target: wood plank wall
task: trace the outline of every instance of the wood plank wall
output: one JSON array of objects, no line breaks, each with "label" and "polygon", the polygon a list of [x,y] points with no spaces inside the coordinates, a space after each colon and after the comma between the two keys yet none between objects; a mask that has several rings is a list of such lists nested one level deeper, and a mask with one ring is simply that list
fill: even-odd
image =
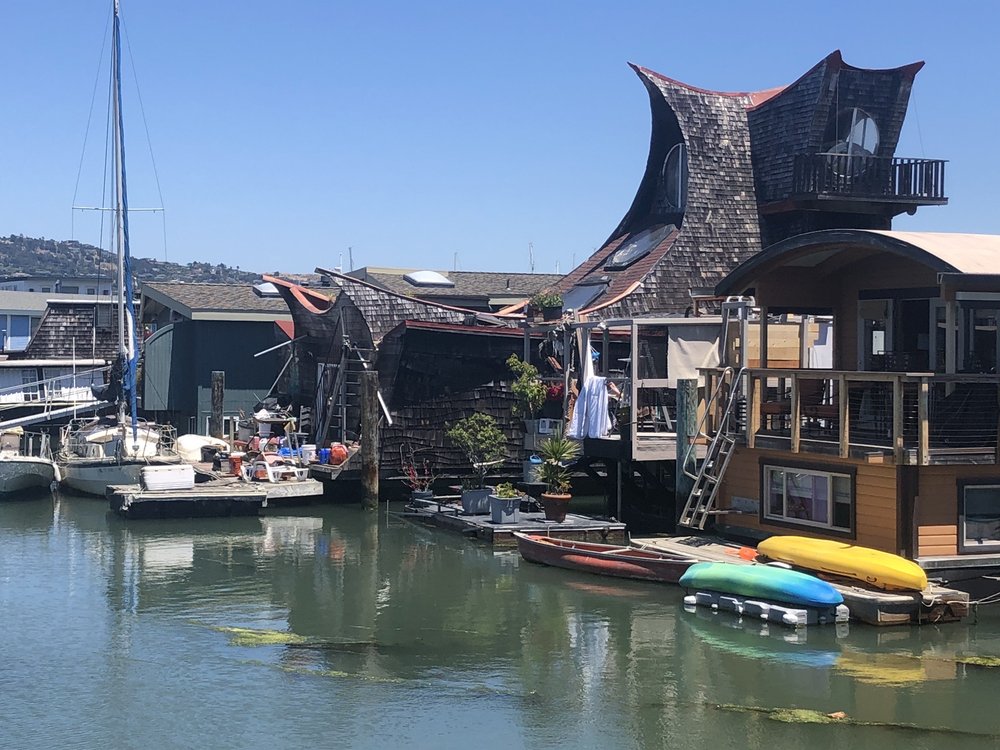
[{"label": "wood plank wall", "polygon": [[[899,547],[897,535],[896,467],[891,464],[869,464],[860,460],[831,461],[828,457],[798,454],[794,456],[786,452],[751,449],[740,447],[735,452],[727,470],[721,487],[719,509],[732,507],[731,498],[735,496],[761,501],[760,466],[762,460],[775,465],[796,465],[811,469],[845,473],[855,471],[856,534],[854,540],[857,544],[896,553]],[[758,516],[747,514],[730,514],[722,517],[727,525],[757,530],[772,534],[789,534],[825,538],[844,538],[833,534],[824,534],[822,530],[803,526],[762,524]]]},{"label": "wood plank wall", "polygon": [[958,554],[959,483],[963,481],[983,481],[996,480],[1000,483],[1000,467],[993,465],[943,465],[921,467],[919,478],[919,492],[916,504],[915,520],[918,544],[916,556],[952,556]]}]

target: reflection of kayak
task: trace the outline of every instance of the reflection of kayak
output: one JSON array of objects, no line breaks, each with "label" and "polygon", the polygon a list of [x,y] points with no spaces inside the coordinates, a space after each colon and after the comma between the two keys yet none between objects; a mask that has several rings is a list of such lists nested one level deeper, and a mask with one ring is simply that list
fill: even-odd
[{"label": "reflection of kayak", "polygon": [[772,566],[760,565],[746,565],[717,562],[704,562],[692,565],[679,580],[680,585],[690,590],[717,592],[807,607],[832,607],[843,603],[843,596],[828,583],[810,575]]},{"label": "reflection of kayak", "polygon": [[780,535],[768,538],[758,545],[758,553],[768,558],[806,569],[851,578],[881,589],[923,590],[927,585],[927,575],[917,564],[896,555],[839,541]]},{"label": "reflection of kayak", "polygon": [[665,583],[677,583],[683,574],[695,561],[667,552],[641,549],[619,545],[608,545],[567,540],[539,535],[514,532],[521,556],[528,561],[584,572]]},{"label": "reflection of kayak", "polygon": [[[883,685],[905,685],[918,683],[930,679],[955,679],[955,663],[940,662],[947,668],[940,670],[940,676],[930,677],[922,659],[916,656],[888,653],[867,653],[844,650],[837,661],[835,669],[863,683]],[[946,672],[950,665],[950,675]]]},{"label": "reflection of kayak", "polygon": [[834,667],[840,654],[836,651],[819,649],[789,642],[774,636],[749,632],[742,627],[721,627],[716,623],[726,614],[713,614],[710,619],[700,615],[681,619],[681,622],[695,632],[698,638],[714,650],[733,654],[738,656],[782,664],[819,668]]}]

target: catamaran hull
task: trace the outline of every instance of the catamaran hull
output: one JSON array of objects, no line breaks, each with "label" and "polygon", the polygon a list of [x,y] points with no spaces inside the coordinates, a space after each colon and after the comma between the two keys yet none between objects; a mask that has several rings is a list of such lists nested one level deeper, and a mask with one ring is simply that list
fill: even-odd
[{"label": "catamaran hull", "polygon": [[27,456],[0,458],[0,495],[8,495],[19,492],[50,487],[56,477],[55,466],[51,461],[39,458]]},{"label": "catamaran hull", "polygon": [[110,485],[140,485],[142,468],[148,466],[180,463],[178,458],[158,460],[150,459],[119,461],[113,458],[67,462],[61,465],[62,484],[78,492],[105,498],[106,488]]}]

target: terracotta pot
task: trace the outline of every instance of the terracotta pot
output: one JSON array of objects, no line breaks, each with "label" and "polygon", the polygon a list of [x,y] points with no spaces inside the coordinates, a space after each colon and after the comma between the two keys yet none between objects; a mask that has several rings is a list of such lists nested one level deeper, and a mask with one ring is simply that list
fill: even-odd
[{"label": "terracotta pot", "polygon": [[570,501],[572,496],[567,494],[541,493],[541,500],[546,520],[562,523],[565,519]]}]

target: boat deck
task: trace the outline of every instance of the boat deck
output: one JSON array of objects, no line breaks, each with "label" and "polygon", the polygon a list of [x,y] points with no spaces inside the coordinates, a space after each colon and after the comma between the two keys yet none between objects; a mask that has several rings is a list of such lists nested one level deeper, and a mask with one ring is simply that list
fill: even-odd
[{"label": "boat deck", "polygon": [[460,507],[433,503],[426,506],[405,511],[402,516],[448,530],[455,531],[488,543],[500,549],[517,548],[517,542],[513,532],[537,534],[563,539],[609,544],[626,545],[625,523],[597,519],[568,512],[563,523],[547,521],[542,512],[519,512],[519,522],[498,524],[492,523],[490,515],[463,515]]},{"label": "boat deck", "polygon": [[[924,592],[885,591],[863,587],[848,579],[823,576],[842,594],[851,614],[851,619],[874,625],[928,624],[958,621],[968,616],[970,612],[969,594],[931,583]],[[742,546],[713,536],[678,535],[657,535],[645,537],[633,537],[632,544],[689,556],[705,562],[727,562],[741,564],[758,564],[740,555]]]}]

